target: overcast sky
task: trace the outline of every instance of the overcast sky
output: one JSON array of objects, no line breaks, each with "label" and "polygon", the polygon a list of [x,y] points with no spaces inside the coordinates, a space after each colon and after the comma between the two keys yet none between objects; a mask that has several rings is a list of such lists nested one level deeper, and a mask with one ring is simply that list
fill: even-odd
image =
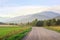
[{"label": "overcast sky", "polygon": [[60,0],[0,0],[0,17],[13,17],[25,15],[32,14],[39,12],[46,11],[54,11],[60,13]]}]

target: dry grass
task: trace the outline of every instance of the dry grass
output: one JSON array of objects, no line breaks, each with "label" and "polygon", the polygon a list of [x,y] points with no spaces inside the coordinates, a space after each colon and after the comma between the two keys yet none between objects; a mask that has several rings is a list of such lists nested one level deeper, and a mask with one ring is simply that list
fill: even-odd
[{"label": "dry grass", "polygon": [[60,26],[52,26],[48,27],[45,28],[47,28],[55,31],[60,32]]}]

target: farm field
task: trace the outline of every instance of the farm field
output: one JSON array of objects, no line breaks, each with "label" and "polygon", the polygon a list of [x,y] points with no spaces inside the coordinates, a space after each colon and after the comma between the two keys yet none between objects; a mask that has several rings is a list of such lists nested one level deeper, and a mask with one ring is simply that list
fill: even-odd
[{"label": "farm field", "polygon": [[54,30],[55,31],[60,32],[60,26],[51,26],[49,27],[45,27],[48,29]]},{"label": "farm field", "polygon": [[11,26],[0,26],[0,40],[16,40],[20,39],[28,33],[31,29],[31,27],[26,27],[14,26],[9,27]]}]

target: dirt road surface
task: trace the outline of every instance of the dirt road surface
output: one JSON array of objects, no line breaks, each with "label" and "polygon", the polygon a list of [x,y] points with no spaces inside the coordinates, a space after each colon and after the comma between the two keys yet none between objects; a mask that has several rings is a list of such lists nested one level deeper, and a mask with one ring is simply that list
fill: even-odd
[{"label": "dirt road surface", "polygon": [[58,33],[54,31],[46,29],[42,27],[32,27],[32,31],[28,33],[29,34],[25,36],[22,40],[60,40],[60,33]]}]

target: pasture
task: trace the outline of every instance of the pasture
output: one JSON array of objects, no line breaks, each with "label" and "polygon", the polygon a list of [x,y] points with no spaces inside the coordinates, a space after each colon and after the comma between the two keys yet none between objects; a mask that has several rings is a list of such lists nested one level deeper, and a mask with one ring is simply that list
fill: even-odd
[{"label": "pasture", "polygon": [[26,35],[31,29],[31,27],[26,27],[14,26],[0,26],[0,40],[17,40],[15,39],[19,40],[17,39],[22,39],[22,37]]}]

